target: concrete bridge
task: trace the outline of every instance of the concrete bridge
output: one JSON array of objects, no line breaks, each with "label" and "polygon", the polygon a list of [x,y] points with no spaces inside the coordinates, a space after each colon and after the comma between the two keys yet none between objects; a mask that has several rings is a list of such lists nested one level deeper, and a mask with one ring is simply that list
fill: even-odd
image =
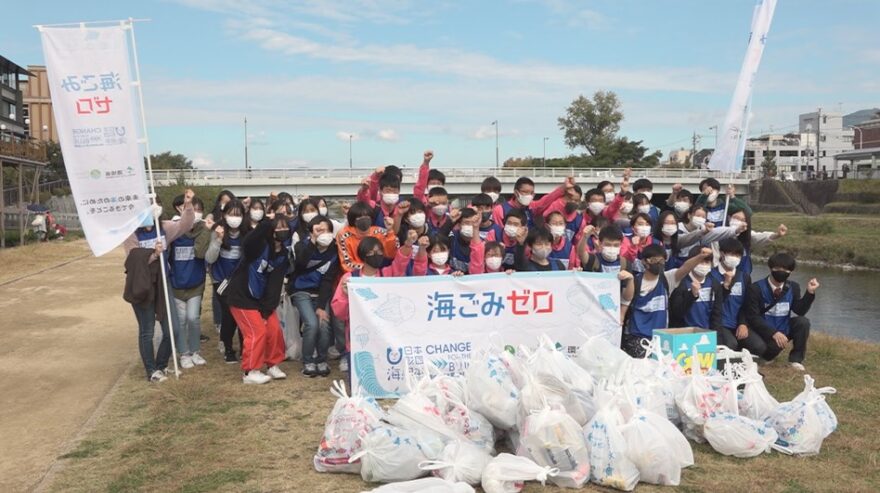
[{"label": "concrete bridge", "polygon": [[[218,169],[154,170],[154,178],[158,186],[175,184],[181,178],[191,186],[215,186],[230,190],[238,196],[266,197],[272,192],[285,191],[294,195],[315,195],[331,198],[353,198],[363,179],[372,173],[373,169],[325,168],[288,168],[262,169]],[[502,182],[502,195],[511,194],[515,181],[522,176],[530,177],[535,183],[537,194],[547,193],[562,183],[566,176],[574,176],[577,182],[585,192],[604,179],[619,185],[624,168],[438,168],[446,175],[446,190],[453,196],[467,196],[479,193],[481,181],[488,176],[494,176]],[[669,194],[674,184],[679,183],[692,192],[696,192],[699,182],[708,177],[715,177],[723,185],[731,183],[736,184],[738,196],[749,195],[749,181],[759,178],[759,173],[753,171],[733,173],[697,169],[639,168],[632,171],[632,181],[641,178],[648,178],[653,182],[655,195],[663,196]],[[410,194],[417,175],[417,168],[404,168],[401,195]]]}]

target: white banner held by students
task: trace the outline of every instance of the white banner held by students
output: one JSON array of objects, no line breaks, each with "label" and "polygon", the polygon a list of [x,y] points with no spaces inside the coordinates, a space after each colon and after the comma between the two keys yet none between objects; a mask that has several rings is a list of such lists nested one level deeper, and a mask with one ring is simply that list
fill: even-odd
[{"label": "white banner held by students", "polygon": [[741,170],[750,117],[752,92],[755,79],[760,63],[775,9],[776,0],[759,0],[754,10],[746,55],[741,70],[731,103],[720,132],[716,148],[711,157],[708,166],[710,170],[733,172]]},{"label": "white banner held by students", "polygon": [[129,58],[128,34],[124,24],[106,27],[38,27],[41,35],[54,114],[67,172],[80,220],[88,242],[94,254],[100,256],[116,248],[150,215],[150,203],[147,193],[143,156],[138,141],[139,131]]},{"label": "white banner held by students", "polygon": [[583,333],[604,336],[614,345],[620,344],[619,300],[620,284],[615,274],[561,271],[553,272],[478,275],[455,278],[448,276],[432,276],[393,278],[352,277],[348,287],[351,321],[351,379],[353,391],[360,389],[376,397],[396,397],[406,392],[404,375],[407,368],[417,374],[428,361],[449,374],[462,374],[467,367],[472,356],[491,345],[491,340],[515,347],[520,344],[536,347],[540,334],[546,334],[564,350],[573,353],[585,340]]}]

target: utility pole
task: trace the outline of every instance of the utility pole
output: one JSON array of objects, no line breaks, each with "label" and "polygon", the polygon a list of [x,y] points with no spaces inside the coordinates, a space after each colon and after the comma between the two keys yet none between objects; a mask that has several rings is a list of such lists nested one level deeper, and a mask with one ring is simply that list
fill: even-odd
[{"label": "utility pole", "polygon": [[352,144],[353,134],[349,134],[350,154],[350,170],[353,169]]},{"label": "utility pole", "polygon": [[820,170],[821,159],[820,148],[820,138],[821,134],[820,130],[821,126],[821,107],[817,109],[816,135],[816,172],[818,173]]},{"label": "utility pole", "polygon": [[500,168],[499,167],[499,137],[498,120],[496,120],[491,123],[491,125],[495,126],[496,146],[496,169]]},{"label": "utility pole", "polygon": [[543,150],[542,167],[546,168],[546,144],[549,138],[550,137],[544,137],[543,140]]},{"label": "utility pole", "polygon": [[245,162],[245,170],[249,169],[248,158],[248,139],[247,120],[245,116],[244,121],[244,140]]},{"label": "utility pole", "polygon": [[694,130],[692,141],[692,145],[691,164],[691,168],[695,168],[697,167],[696,160],[696,155],[697,135]]}]

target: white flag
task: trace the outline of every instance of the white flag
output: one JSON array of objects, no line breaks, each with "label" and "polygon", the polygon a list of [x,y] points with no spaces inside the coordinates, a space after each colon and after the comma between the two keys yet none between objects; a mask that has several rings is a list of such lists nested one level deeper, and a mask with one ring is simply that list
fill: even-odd
[{"label": "white flag", "polygon": [[150,203],[147,193],[143,156],[138,140],[139,131],[129,59],[128,27],[121,25],[108,27],[40,28],[54,114],[65,165],[81,223],[88,242],[94,254],[99,256],[116,248],[150,215]]},{"label": "white flag", "polygon": [[753,16],[747,51],[732,100],[708,166],[711,170],[726,171],[737,171],[741,170],[750,116],[752,89],[761,59],[776,5],[776,0],[758,0]]}]

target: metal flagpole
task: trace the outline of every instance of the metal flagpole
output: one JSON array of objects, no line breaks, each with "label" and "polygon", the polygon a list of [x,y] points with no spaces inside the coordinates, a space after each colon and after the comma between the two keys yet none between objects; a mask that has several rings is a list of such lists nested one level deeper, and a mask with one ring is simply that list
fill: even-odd
[{"label": "metal flagpole", "polygon": [[727,226],[727,218],[730,200],[730,194],[726,194],[726,199],[724,213],[722,225],[722,227]]},{"label": "metal flagpole", "polygon": [[[142,88],[134,30],[134,19],[130,18],[126,21],[119,21],[123,27],[129,29],[133,55],[133,61],[136,81],[131,82],[136,86],[138,95],[143,136],[138,143],[144,143],[150,188],[150,194],[154,207],[156,203],[156,194],[151,159]],[[180,371],[178,367],[176,347],[170,297],[168,287],[166,267],[163,253],[159,259],[162,284],[166,305],[166,314],[169,330],[175,376],[179,379]],[[158,242],[162,242],[160,217],[154,213],[154,227],[156,231]],[[163,244],[163,250],[170,246]]]}]

